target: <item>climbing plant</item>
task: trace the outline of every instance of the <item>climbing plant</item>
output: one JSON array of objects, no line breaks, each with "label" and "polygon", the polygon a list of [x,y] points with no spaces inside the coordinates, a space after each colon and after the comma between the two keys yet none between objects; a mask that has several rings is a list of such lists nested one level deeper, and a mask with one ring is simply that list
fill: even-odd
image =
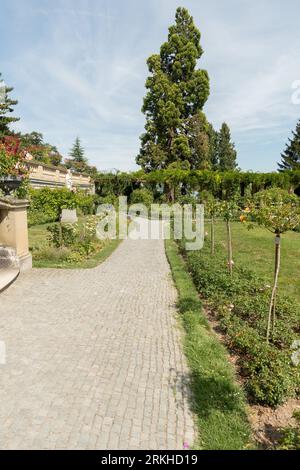
[{"label": "climbing plant", "polygon": [[[153,171],[146,173],[142,170],[130,173],[121,173],[98,174],[96,181],[96,186],[97,194],[104,196],[111,193],[117,195],[130,195],[133,190],[139,188],[142,184],[148,188],[153,188],[157,185],[166,185],[170,188],[178,188],[181,184],[188,192],[201,191],[205,190],[211,192],[213,196],[224,200],[228,200],[237,195],[242,197],[253,195],[262,190],[278,187],[294,192],[294,190],[300,190],[300,171],[288,171],[280,173],[262,173],[231,171],[226,172],[205,170],[191,170],[179,168],[169,168],[169,169]],[[176,194],[173,190],[174,198]]]}]

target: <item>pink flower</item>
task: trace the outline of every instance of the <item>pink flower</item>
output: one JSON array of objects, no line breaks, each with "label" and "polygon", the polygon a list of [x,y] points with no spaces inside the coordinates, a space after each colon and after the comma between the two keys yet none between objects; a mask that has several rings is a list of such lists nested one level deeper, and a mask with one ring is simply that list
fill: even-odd
[{"label": "pink flower", "polygon": [[186,450],[190,449],[190,445],[186,442],[183,443],[183,448]]}]

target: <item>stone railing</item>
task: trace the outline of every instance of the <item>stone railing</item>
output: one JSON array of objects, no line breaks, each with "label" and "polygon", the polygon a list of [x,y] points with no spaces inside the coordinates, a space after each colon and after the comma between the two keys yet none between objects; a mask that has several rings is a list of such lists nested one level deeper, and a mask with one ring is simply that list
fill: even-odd
[{"label": "stone railing", "polygon": [[38,162],[26,162],[29,172],[29,180],[32,187],[37,189],[42,187],[59,188],[67,187],[68,188],[78,188],[94,194],[95,190],[95,184],[91,177],[87,175],[77,173],[73,173],[65,168],[48,165]]}]

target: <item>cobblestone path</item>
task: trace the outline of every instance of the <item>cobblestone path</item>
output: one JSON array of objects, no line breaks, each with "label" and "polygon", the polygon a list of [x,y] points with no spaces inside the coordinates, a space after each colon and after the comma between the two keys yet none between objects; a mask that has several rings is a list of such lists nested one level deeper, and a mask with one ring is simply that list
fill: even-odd
[{"label": "cobblestone path", "polygon": [[176,291],[172,282],[162,240],[125,240],[103,264],[93,270],[35,270],[23,275],[6,291],[0,295],[0,340],[6,345],[6,364],[0,364],[0,449],[182,449],[184,440],[192,444],[194,437],[193,421],[188,404],[188,372],[182,350],[181,333],[175,311]]}]

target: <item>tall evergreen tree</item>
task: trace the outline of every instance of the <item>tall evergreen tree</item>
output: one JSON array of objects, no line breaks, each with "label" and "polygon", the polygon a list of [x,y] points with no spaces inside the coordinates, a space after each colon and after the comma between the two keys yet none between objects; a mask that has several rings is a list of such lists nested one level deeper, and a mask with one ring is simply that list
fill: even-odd
[{"label": "tall evergreen tree", "polygon": [[97,177],[96,176],[98,172],[96,167],[89,165],[88,160],[85,156],[85,152],[82,146],[79,138],[77,137],[73,146],[69,154],[70,158],[65,159],[65,166],[75,172],[83,173],[88,174],[93,177]]},{"label": "tall evergreen tree", "polygon": [[79,163],[87,163],[87,159],[86,159],[84,150],[81,144],[79,137],[77,137],[74,144],[73,145],[72,149],[70,151],[69,155],[74,162]]},{"label": "tall evergreen tree", "polygon": [[217,170],[219,169],[219,165],[218,144],[218,139],[219,135],[217,131],[216,131],[211,123],[209,123],[208,126],[209,147],[209,159],[212,171],[213,170]]},{"label": "tall evergreen tree", "polygon": [[295,131],[292,132],[293,136],[291,140],[289,137],[289,142],[286,146],[285,151],[281,155],[282,158],[281,163],[278,163],[279,171],[296,170],[300,170],[300,119],[298,123],[297,123]]},{"label": "tall evergreen tree", "polygon": [[190,155],[188,159],[190,163],[190,168],[200,170],[211,169],[210,141],[209,132],[209,124],[204,113],[200,112],[188,119],[186,128],[186,132],[188,137],[188,141],[190,149]]},{"label": "tall evergreen tree", "polygon": [[189,160],[191,156],[188,136],[184,133],[187,120],[201,111],[209,95],[209,79],[207,71],[196,69],[197,60],[201,58],[203,51],[200,45],[200,33],[194,24],[193,20],[186,8],[178,8],[176,12],[175,24],[169,28],[168,40],[161,46],[160,54],[152,55],[147,62],[150,74],[146,82],[147,91],[142,110],[146,117],[145,133],[141,137],[141,148],[136,162],[147,171],[168,167],[172,162]]},{"label": "tall evergreen tree", "polygon": [[9,98],[9,94],[13,91],[13,87],[6,87],[1,77],[1,72],[0,75],[0,138],[11,133],[9,127],[10,124],[19,120],[19,118],[13,117],[10,114],[14,112],[14,107],[18,102],[17,100],[13,100]]},{"label": "tall evergreen tree", "polygon": [[234,143],[231,142],[231,135],[229,127],[226,123],[223,123],[218,136],[218,165],[220,171],[226,171],[233,170],[237,168],[237,154]]}]

